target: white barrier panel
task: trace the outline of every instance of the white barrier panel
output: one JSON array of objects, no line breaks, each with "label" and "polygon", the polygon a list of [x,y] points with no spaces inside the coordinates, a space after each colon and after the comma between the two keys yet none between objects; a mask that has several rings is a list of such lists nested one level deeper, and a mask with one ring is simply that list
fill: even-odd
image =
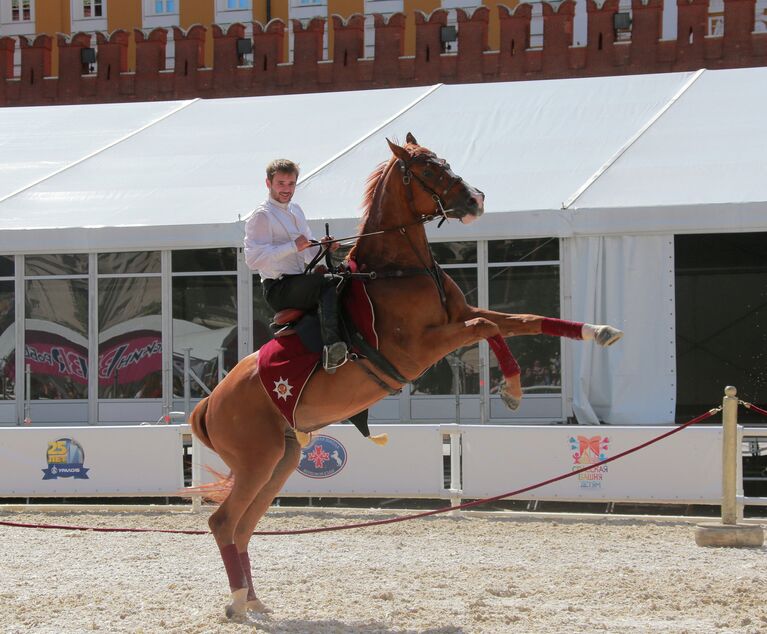
[{"label": "white barrier panel", "polygon": [[0,497],[46,497],[176,495],[183,489],[182,443],[180,426],[121,426],[117,427],[69,427],[13,428],[0,430],[0,462],[3,466],[3,475],[0,481]]},{"label": "white barrier panel", "polygon": [[[385,446],[379,446],[364,438],[354,426],[345,424],[330,426],[314,434],[314,440],[302,450],[302,459],[298,469],[288,480],[280,496],[307,497],[331,496],[336,497],[418,497],[439,498],[444,494],[442,436],[437,425],[371,425],[371,434],[389,433],[389,443]],[[201,463],[227,474],[227,469],[217,455],[206,448],[201,453]],[[206,469],[202,469],[203,483],[214,480]]]},{"label": "white barrier panel", "polygon": [[[586,466],[615,455],[670,431],[669,427],[560,426],[541,428],[517,426],[460,426],[463,433],[463,498],[484,498],[531,485]],[[603,500],[607,501],[717,503],[721,502],[722,484],[722,427],[699,427],[686,429],[653,445],[603,466],[523,494],[519,499],[555,500]]]}]

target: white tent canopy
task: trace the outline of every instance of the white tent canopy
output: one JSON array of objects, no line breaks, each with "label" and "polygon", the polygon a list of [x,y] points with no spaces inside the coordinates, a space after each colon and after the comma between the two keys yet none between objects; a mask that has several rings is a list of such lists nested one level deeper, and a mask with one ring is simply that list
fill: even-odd
[{"label": "white tent canopy", "polygon": [[403,140],[407,131],[451,163],[455,172],[486,193],[486,216],[468,227],[454,221],[429,230],[432,240],[461,240],[556,236],[564,238],[562,254],[563,316],[593,323],[613,323],[629,335],[606,355],[590,346],[576,346],[568,360],[573,378],[573,408],[580,421],[644,424],[673,422],[675,395],[674,233],[767,231],[767,127],[763,106],[767,101],[767,68],[546,81],[437,86],[355,92],[174,102],[0,109],[0,254],[193,248],[241,245],[243,220],[265,196],[264,167],[273,158],[288,157],[303,167],[297,197],[318,235],[328,221],[336,237],[355,233],[367,174],[390,155],[385,138]]},{"label": "white tent canopy", "polygon": [[301,163],[302,178],[297,197],[318,230],[329,220],[336,236],[355,228],[366,175],[389,155],[384,137],[403,139],[408,131],[451,163],[455,171],[487,194],[487,216],[469,228],[451,222],[433,236],[439,239],[479,238],[507,234],[518,236],[559,236],[710,231],[743,231],[763,228],[767,204],[767,166],[763,159],[767,130],[761,105],[767,102],[767,68],[547,81],[453,85],[339,93],[174,102],[0,109],[0,251],[76,250],[86,248],[183,247],[239,243],[241,228],[238,222],[264,197],[263,168],[270,159],[283,155]]}]

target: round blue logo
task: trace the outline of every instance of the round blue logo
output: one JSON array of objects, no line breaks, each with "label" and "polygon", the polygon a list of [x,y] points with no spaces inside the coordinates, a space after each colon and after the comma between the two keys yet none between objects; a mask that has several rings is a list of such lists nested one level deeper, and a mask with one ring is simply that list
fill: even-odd
[{"label": "round blue logo", "polygon": [[48,448],[46,452],[47,469],[43,469],[43,480],[47,480],[60,478],[89,479],[87,474],[89,469],[84,467],[85,452],[79,442],[69,438],[62,438],[48,443]]},{"label": "round blue logo", "polygon": [[308,477],[317,479],[330,477],[342,470],[347,461],[347,452],[345,448],[339,441],[332,437],[323,435],[316,435],[308,446],[302,449],[300,462],[297,469],[302,474]]}]

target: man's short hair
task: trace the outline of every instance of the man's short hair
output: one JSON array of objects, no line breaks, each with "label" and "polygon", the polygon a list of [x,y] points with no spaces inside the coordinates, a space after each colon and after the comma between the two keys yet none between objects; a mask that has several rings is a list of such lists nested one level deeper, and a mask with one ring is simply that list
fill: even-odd
[{"label": "man's short hair", "polygon": [[291,174],[295,174],[297,178],[299,174],[299,166],[295,163],[287,159],[275,159],[268,164],[266,170],[267,180],[272,181],[275,173],[279,172]]}]

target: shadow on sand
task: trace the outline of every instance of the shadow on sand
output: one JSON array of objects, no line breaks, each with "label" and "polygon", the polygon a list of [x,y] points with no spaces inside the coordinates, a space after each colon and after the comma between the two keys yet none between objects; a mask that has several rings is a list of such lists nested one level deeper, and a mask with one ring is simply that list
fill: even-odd
[{"label": "shadow on sand", "polygon": [[257,631],[272,634],[293,634],[310,632],[314,634],[464,634],[465,630],[461,627],[449,626],[440,626],[423,629],[394,629],[382,623],[347,623],[337,620],[277,619],[267,616],[250,615],[241,619],[234,619],[230,622],[240,625],[250,625]]}]

